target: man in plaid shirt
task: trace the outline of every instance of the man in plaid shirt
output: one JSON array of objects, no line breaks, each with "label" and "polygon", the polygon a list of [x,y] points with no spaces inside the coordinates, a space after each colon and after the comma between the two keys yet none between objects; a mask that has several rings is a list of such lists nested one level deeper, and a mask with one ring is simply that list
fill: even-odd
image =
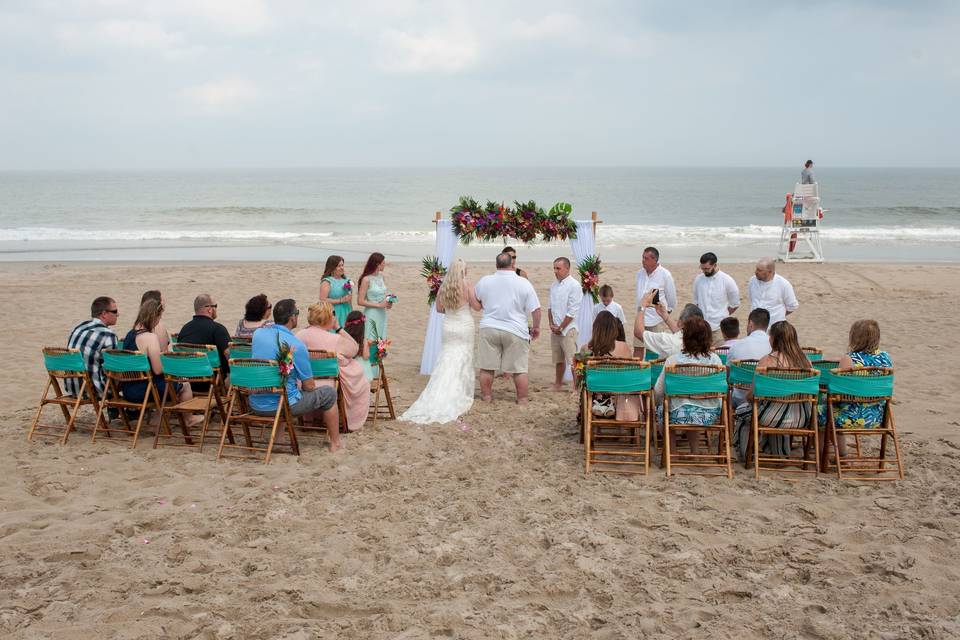
[{"label": "man in plaid shirt", "polygon": [[[117,324],[118,310],[115,300],[108,297],[97,297],[91,305],[91,319],[81,323],[72,330],[68,340],[68,347],[79,349],[84,359],[97,396],[102,398],[105,388],[105,382],[101,370],[103,358],[101,353],[105,349],[113,349],[117,347],[116,335],[108,328]],[[65,392],[72,395],[79,393],[80,383],[75,379],[65,381]]]}]

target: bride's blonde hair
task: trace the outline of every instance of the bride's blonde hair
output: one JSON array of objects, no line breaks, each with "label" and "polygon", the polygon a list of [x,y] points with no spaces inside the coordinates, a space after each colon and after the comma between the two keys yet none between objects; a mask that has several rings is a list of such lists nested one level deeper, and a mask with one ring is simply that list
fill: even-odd
[{"label": "bride's blonde hair", "polygon": [[465,280],[466,265],[464,261],[458,258],[451,265],[444,278],[437,296],[444,309],[452,311],[458,309],[463,303],[463,291]]}]

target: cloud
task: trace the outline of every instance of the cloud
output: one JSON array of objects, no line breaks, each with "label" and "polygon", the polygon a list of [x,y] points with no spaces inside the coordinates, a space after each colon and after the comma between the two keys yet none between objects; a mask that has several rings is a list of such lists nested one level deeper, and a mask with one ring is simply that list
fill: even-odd
[{"label": "cloud", "polygon": [[221,113],[235,108],[245,103],[251,102],[257,99],[259,95],[259,88],[251,81],[241,78],[225,78],[220,80],[208,82],[194,87],[187,88],[184,93],[189,100],[206,112]]},{"label": "cloud", "polygon": [[151,50],[165,50],[176,49],[184,44],[183,34],[169,31],[160,24],[142,20],[107,20],[87,25],[75,24],[63,25],[56,30],[56,37],[65,44],[84,48],[106,46]]},{"label": "cloud", "polygon": [[582,28],[582,22],[575,14],[555,13],[546,16],[538,21],[531,23],[520,21],[512,23],[509,30],[514,37],[530,40],[536,40],[548,38],[560,38],[578,34]]},{"label": "cloud", "polygon": [[471,31],[461,28],[453,28],[448,31],[419,34],[414,34],[395,29],[387,29],[383,32],[381,40],[383,51],[379,66],[386,71],[402,73],[428,73],[432,72],[453,73],[470,67],[478,61],[480,52],[478,40]]},{"label": "cloud", "polygon": [[153,8],[158,14],[201,19],[222,31],[232,35],[248,35],[260,32],[272,25],[273,20],[266,3],[261,0],[177,0],[158,3]]}]

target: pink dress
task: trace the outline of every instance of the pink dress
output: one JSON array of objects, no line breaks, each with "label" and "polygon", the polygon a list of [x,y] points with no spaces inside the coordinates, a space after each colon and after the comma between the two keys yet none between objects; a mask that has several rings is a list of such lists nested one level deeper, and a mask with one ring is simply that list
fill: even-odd
[{"label": "pink dress", "polygon": [[[296,336],[310,349],[332,351],[338,353],[339,379],[344,396],[347,418],[347,426],[350,431],[361,430],[368,416],[370,402],[370,382],[366,377],[361,363],[353,358],[358,354],[359,347],[353,339],[345,335],[335,334],[316,326],[310,326],[297,332]],[[330,381],[317,380],[318,384],[332,385]]]}]

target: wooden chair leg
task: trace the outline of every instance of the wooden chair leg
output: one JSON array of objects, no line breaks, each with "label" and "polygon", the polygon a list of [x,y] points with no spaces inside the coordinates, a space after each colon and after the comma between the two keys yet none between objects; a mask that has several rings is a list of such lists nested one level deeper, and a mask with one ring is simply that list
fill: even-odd
[{"label": "wooden chair leg", "polygon": [[758,414],[758,406],[756,400],[754,400],[752,419],[752,434],[753,454],[755,479],[759,481],[760,475],[760,465],[759,460],[761,447],[759,435]]},{"label": "wooden chair leg", "polygon": [[663,439],[664,437],[664,456],[666,463],[666,474],[669,478],[672,474],[671,461],[671,437],[670,430],[669,407],[669,398],[665,396],[664,401],[663,417],[664,427]]}]

